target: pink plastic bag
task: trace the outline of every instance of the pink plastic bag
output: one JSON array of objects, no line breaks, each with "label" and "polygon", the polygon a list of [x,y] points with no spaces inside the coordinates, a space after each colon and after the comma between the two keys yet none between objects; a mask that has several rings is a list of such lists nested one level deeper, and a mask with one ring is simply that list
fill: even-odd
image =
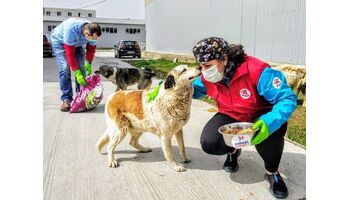
[{"label": "pink plastic bag", "polygon": [[74,98],[71,104],[70,113],[87,111],[94,108],[99,104],[103,97],[103,87],[101,81],[101,79],[99,75],[92,75],[85,78],[88,85],[89,86],[82,86],[81,85],[80,90]]}]

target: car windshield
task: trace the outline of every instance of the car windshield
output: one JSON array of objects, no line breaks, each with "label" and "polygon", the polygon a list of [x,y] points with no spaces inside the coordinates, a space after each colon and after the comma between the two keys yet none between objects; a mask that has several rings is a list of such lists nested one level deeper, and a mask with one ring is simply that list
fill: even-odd
[{"label": "car windshield", "polygon": [[48,40],[46,36],[44,34],[43,36],[43,41],[47,41]]},{"label": "car windshield", "polygon": [[134,41],[125,41],[124,40],[123,45],[131,46],[136,44],[136,42]]}]

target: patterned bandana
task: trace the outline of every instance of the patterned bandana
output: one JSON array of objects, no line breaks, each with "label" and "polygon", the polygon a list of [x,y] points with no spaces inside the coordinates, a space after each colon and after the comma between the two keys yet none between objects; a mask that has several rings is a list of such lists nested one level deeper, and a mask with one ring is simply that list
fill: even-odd
[{"label": "patterned bandana", "polygon": [[198,42],[193,48],[193,53],[198,63],[205,62],[216,59],[222,59],[227,52],[229,47],[229,45],[224,39],[217,37],[209,37],[211,38],[206,38]]}]

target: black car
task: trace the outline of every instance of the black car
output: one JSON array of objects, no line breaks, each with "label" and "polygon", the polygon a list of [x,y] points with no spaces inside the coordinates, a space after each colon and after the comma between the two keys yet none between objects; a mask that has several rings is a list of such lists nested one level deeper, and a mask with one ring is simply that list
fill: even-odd
[{"label": "black car", "polygon": [[123,56],[130,56],[138,58],[141,58],[141,51],[140,47],[137,42],[138,41],[121,41],[116,45],[114,45],[115,49],[114,48],[114,53],[116,58],[120,58]]},{"label": "black car", "polygon": [[46,35],[43,35],[43,54],[49,56],[47,57],[52,57],[53,55],[53,50],[52,45],[50,41]]}]

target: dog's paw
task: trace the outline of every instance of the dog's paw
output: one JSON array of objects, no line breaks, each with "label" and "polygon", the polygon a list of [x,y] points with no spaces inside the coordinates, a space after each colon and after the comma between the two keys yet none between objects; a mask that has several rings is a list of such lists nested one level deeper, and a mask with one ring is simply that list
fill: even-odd
[{"label": "dog's paw", "polygon": [[118,162],[115,160],[111,160],[113,161],[108,161],[108,163],[109,167],[114,168],[116,168],[118,166]]},{"label": "dog's paw", "polygon": [[184,166],[178,165],[179,166],[175,166],[174,169],[175,171],[180,172],[186,171],[186,168]]},{"label": "dog's paw", "polygon": [[142,153],[147,153],[152,151],[152,149],[148,147],[145,147],[141,150],[139,151]]},{"label": "dog's paw", "polygon": [[190,163],[192,161],[188,158],[186,158],[181,160],[183,161],[181,162],[186,163]]}]

